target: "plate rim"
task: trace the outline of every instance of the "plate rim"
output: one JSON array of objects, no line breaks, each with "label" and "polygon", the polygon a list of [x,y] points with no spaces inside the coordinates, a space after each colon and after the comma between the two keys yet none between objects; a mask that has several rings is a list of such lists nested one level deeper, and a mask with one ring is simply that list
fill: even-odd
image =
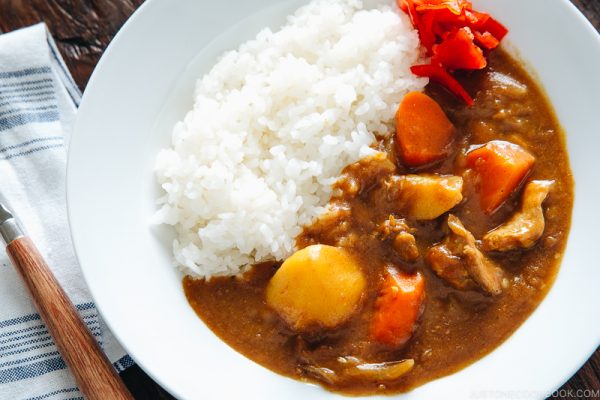
[{"label": "plate rim", "polygon": [[[178,397],[179,391],[162,380],[160,376],[155,375],[151,368],[147,368],[136,356],[129,351],[126,341],[122,339],[112,326],[110,321],[104,314],[101,303],[97,302],[98,296],[91,288],[89,281],[89,275],[81,262],[77,244],[78,240],[75,236],[72,228],[70,232],[74,250],[85,280],[100,315],[117,340],[140,367],[158,384],[174,396]],[[135,24],[148,13],[150,9],[163,0],[146,0],[126,21],[109,44],[96,65],[86,87],[93,87],[105,64],[108,63],[114,48],[118,47],[131,26]],[[600,34],[592,24],[578,8],[570,0],[560,0],[563,4],[567,5],[571,12],[571,17],[577,18],[579,24],[585,26],[590,39],[595,39],[596,48],[600,49]],[[72,205],[71,191],[73,190],[71,180],[73,163],[71,147],[69,145],[67,161],[66,178],[67,210],[69,225],[73,226]],[[86,107],[91,90],[85,90],[81,100],[80,109]],[[597,345],[581,357],[581,367],[596,350]],[[79,135],[78,129],[81,113],[78,112],[72,137]],[[570,373],[569,377],[578,371],[580,366]],[[564,382],[554,386],[553,390],[558,389]],[[552,292],[554,285],[548,293]],[[288,379],[292,378],[281,376]]]}]

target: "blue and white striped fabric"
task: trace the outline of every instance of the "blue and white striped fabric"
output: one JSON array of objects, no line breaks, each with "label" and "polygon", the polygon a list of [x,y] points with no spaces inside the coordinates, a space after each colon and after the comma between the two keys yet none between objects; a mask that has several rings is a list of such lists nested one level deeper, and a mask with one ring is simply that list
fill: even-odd
[{"label": "blue and white striped fabric", "polygon": [[[92,301],[84,282],[72,248],[66,214],[65,191],[66,150],[77,107],[81,96],[44,25],[41,24],[0,36],[0,192],[22,221],[25,228],[43,254],[69,296],[119,372],[134,364],[104,326]],[[8,399],[51,400],[80,399],[81,395],[18,276],[3,251],[0,251],[0,400]]]}]

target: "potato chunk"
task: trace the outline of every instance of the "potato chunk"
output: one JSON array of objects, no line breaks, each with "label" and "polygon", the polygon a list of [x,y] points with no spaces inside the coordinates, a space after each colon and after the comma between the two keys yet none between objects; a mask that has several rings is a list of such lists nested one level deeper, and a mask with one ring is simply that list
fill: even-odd
[{"label": "potato chunk", "polygon": [[390,197],[396,201],[399,207],[399,211],[407,214],[407,216],[420,220],[431,220],[440,216],[454,207],[461,202],[463,198],[462,194],[463,178],[456,176],[422,175],[405,175],[391,177],[387,182]]},{"label": "potato chunk", "polygon": [[293,329],[300,332],[309,332],[316,328],[335,328],[344,322],[358,309],[365,290],[366,280],[359,266],[347,251],[340,248],[323,245],[312,245],[296,252],[286,260],[272,278],[267,287],[266,294],[267,304],[275,310],[286,322]]}]

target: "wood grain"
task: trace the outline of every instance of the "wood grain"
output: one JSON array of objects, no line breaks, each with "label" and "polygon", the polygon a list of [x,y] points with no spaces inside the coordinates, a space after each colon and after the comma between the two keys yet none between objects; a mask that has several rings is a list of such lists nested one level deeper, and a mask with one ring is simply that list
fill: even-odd
[{"label": "wood grain", "polygon": [[29,291],[37,309],[66,363],[70,368],[83,395],[89,400],[103,400],[107,399],[122,400],[131,400],[132,398],[125,386],[73,305],[57,281],[32,241],[26,237],[22,237],[10,243],[7,248],[7,252],[13,264],[23,279]]},{"label": "wood grain", "polygon": [[571,0],[582,12],[594,26],[600,32],[600,0]]},{"label": "wood grain", "polygon": [[[134,10],[142,4],[142,0],[0,0],[0,29],[6,32],[41,21],[45,21],[56,40],[63,56],[80,88],[84,89],[91,73],[102,53],[120,27]],[[578,390],[600,390],[600,351],[596,351],[593,356],[576,375],[561,388],[567,391],[553,398],[562,398],[575,399]],[[121,374],[136,399],[173,399],[157,385],[138,367],[133,366]],[[600,29],[600,0],[571,0],[586,16],[599,31]],[[599,318],[596,314],[589,318]]]},{"label": "wood grain", "polygon": [[6,32],[43,21],[47,24],[75,80],[83,90],[94,68],[103,52],[118,30],[135,9],[142,4],[144,0],[0,0],[0,30]]}]

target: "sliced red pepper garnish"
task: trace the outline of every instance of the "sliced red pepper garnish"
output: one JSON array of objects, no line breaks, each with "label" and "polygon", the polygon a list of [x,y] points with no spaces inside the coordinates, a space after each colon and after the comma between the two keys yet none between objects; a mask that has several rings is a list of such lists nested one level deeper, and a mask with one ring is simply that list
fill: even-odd
[{"label": "sliced red pepper garnish", "polygon": [[396,0],[400,8],[409,15],[413,25],[418,30],[421,43],[427,51],[427,55],[432,57],[432,65],[421,65],[413,67],[413,73],[426,77],[442,85],[469,105],[473,105],[473,100],[459,82],[450,75],[448,71],[461,69],[472,70],[478,70],[487,67],[487,53],[499,46],[500,42],[508,32],[507,28],[488,14],[473,10],[471,1],[467,0]]},{"label": "sliced red pepper garnish", "polygon": [[465,15],[465,19],[468,25],[472,30],[477,31],[481,30],[482,28],[490,18],[489,14],[478,12],[474,10],[465,10],[464,15]]},{"label": "sliced red pepper garnish", "polygon": [[480,47],[474,44],[474,36],[470,28],[464,27],[447,33],[440,44],[433,46],[433,57],[432,62],[451,70],[461,69],[478,70],[487,67],[487,62]]},{"label": "sliced red pepper garnish", "polygon": [[435,10],[446,9],[458,16],[462,14],[463,10],[472,8],[472,6],[470,2],[466,0],[436,0],[432,1],[430,0],[425,4],[417,5],[415,9],[419,12],[423,12]]},{"label": "sliced red pepper garnish", "polygon": [[398,5],[404,12],[408,14],[414,27],[418,27],[420,18],[415,8],[415,5],[413,0],[397,0]]},{"label": "sliced red pepper garnish", "polygon": [[484,32],[486,31],[493,35],[500,42],[509,32],[507,28],[499,22],[491,17],[485,22],[480,31]]},{"label": "sliced red pepper garnish", "polygon": [[473,99],[459,82],[453,77],[443,68],[439,66],[430,64],[428,65],[419,65],[411,67],[412,74],[422,77],[426,77],[435,82],[443,86],[456,96],[464,101],[468,106],[472,106],[474,103]]},{"label": "sliced red pepper garnish", "polygon": [[436,13],[427,13],[420,18],[420,22],[418,26],[418,30],[421,43],[427,50],[427,55],[430,56],[433,54],[433,46],[435,45],[436,41],[435,29],[434,28]]},{"label": "sliced red pepper garnish", "polygon": [[430,15],[433,20],[433,24],[432,25],[434,34],[436,35],[436,39],[440,38],[447,32],[455,28],[459,28],[465,25],[464,16],[462,15],[456,15],[447,9],[439,9],[441,10],[431,11],[423,15],[422,18]]},{"label": "sliced red pepper garnish", "polygon": [[491,33],[487,32],[481,33],[477,31],[474,31],[474,40],[476,44],[485,49],[489,51],[494,49],[499,46],[500,43]]}]

